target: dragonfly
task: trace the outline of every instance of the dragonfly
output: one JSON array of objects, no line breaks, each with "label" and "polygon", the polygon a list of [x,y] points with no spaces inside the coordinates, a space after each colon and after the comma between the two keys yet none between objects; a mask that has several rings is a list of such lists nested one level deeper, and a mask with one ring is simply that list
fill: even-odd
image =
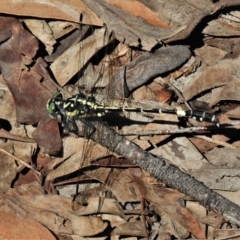
[{"label": "dragonfly", "polygon": [[63,94],[60,92],[58,92],[53,94],[52,98],[48,101],[46,107],[49,115],[56,119],[62,119],[60,120],[71,132],[77,132],[77,127],[75,121],[78,119],[84,121],[88,118],[95,117],[101,117],[111,112],[135,112],[142,113],[173,114],[181,118],[192,118],[197,120],[201,122],[203,121],[210,122],[219,126],[219,121],[215,115],[204,111],[196,110],[184,110],[172,109],[150,108],[147,109],[143,108],[121,107],[111,106],[107,106],[97,103],[96,99],[92,96],[86,96],[82,93],[74,95],[66,99],[63,98]]},{"label": "dragonfly", "polygon": [[[103,117],[105,117],[114,112],[121,113],[129,113],[133,112],[142,113],[167,114],[175,115],[180,118],[195,119],[200,122],[204,122],[203,121],[212,123],[217,126],[219,126],[218,119],[214,114],[199,110],[184,110],[176,108],[177,109],[159,108],[151,108],[118,106],[99,102],[92,93],[90,90],[91,94],[81,92],[65,97],[62,92],[55,92],[52,96],[47,102],[46,107],[49,116],[55,119],[62,124],[64,128],[68,130],[68,132],[78,133],[79,128],[76,123],[79,119],[84,125],[91,129],[91,131],[87,133],[86,138],[90,138],[91,136],[96,130],[95,126],[92,124],[91,119],[93,118],[98,120],[96,121],[101,121]],[[103,80],[99,77],[95,80],[94,86]],[[99,75],[100,76],[102,75],[101,71],[106,70],[102,67]],[[107,98],[109,96],[104,96]]]}]

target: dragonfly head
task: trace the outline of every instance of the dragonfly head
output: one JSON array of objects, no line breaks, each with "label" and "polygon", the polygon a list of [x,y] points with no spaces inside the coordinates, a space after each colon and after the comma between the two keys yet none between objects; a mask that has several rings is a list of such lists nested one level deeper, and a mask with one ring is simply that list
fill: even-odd
[{"label": "dragonfly head", "polygon": [[52,96],[48,101],[46,107],[47,111],[50,116],[55,117],[59,112],[59,108],[58,106],[62,103],[63,99],[63,97],[62,93],[58,92],[57,92],[52,95]]}]

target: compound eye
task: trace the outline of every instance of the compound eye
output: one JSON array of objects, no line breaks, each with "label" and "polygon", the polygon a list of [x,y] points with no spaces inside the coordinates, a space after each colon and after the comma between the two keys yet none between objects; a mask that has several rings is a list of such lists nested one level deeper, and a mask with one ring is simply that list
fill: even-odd
[{"label": "compound eye", "polygon": [[52,116],[55,116],[57,111],[57,102],[61,102],[63,100],[63,96],[61,92],[57,92],[53,94],[51,98],[52,99],[49,99],[46,106],[48,114]]},{"label": "compound eye", "polygon": [[49,115],[54,115],[56,112],[56,104],[55,104],[53,99],[50,99],[47,104],[47,111]]}]

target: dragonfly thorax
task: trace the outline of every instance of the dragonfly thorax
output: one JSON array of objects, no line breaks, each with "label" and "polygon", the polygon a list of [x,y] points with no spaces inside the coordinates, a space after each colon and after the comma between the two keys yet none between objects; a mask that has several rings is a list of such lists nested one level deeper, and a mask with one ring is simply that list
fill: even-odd
[{"label": "dragonfly thorax", "polygon": [[52,98],[48,101],[47,106],[47,110],[49,114],[54,118],[57,114],[61,114],[65,117],[74,118],[80,117],[78,118],[97,117],[101,117],[106,112],[104,106],[97,104],[95,98],[91,96],[86,96],[82,94],[73,95],[73,96],[66,99],[63,99],[63,95],[61,93],[57,93],[52,96]]}]

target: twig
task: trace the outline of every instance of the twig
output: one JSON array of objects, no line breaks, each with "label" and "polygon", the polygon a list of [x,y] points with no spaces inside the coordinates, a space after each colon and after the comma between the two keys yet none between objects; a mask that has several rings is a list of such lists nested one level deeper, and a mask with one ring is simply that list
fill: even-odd
[{"label": "twig", "polygon": [[[236,204],[230,201],[219,194],[210,189],[203,184],[192,177],[188,174],[182,171],[177,167],[169,163],[169,161],[161,157],[157,158],[140,148],[138,146],[121,136],[111,129],[97,121],[91,121],[91,124],[96,127],[96,131],[90,136],[91,139],[106,147],[117,154],[122,156],[128,159],[140,167],[145,170],[158,180],[179,191],[189,196],[198,201],[207,208],[215,211],[222,215],[226,218],[239,225],[240,225],[240,207]],[[81,121],[76,121],[78,128],[81,129]],[[83,135],[80,131],[78,135]]]},{"label": "twig", "polygon": [[19,162],[28,168],[34,171],[37,175],[41,176],[41,173],[39,172],[30,165],[17,157],[13,155],[7,151],[1,148],[0,147],[0,152],[2,152],[12,158]]},{"label": "twig", "polygon": [[0,137],[3,138],[9,139],[17,141],[32,143],[36,142],[31,138],[28,138],[15,135],[10,133],[3,129],[0,129]]},{"label": "twig", "polygon": [[[190,133],[202,131],[208,131],[212,129],[212,127],[205,127],[199,126],[201,127],[193,127],[178,129],[159,130],[155,130],[137,131],[130,131],[126,133],[122,134],[125,136],[134,135],[140,136],[157,135],[174,134],[186,133]],[[215,126],[214,128],[216,128]]]}]

